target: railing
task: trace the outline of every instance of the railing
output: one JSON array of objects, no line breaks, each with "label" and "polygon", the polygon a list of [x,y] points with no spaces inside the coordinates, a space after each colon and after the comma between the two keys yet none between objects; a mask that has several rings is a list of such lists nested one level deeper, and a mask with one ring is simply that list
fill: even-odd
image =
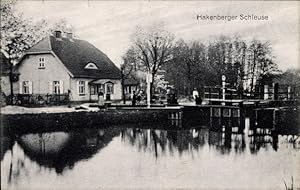
[{"label": "railing", "polygon": [[[295,100],[300,98],[300,95],[296,93],[296,89],[295,87],[291,87],[287,85],[279,85],[275,93],[275,87],[268,87],[268,90],[266,91],[263,86],[256,86],[254,91],[252,92],[239,92],[236,88],[232,88],[226,87],[225,92],[225,98],[226,100],[239,99],[255,99],[276,100]],[[204,89],[204,98],[207,99],[222,99],[223,95],[222,92],[222,87],[214,86],[205,86]]]},{"label": "railing", "polygon": [[[12,103],[14,105],[65,105],[69,103],[70,102],[69,95],[67,94],[17,94],[13,96]],[[8,99],[11,99],[11,97],[8,97]]]},{"label": "railing", "polygon": [[[205,86],[204,89],[204,98],[207,99],[222,99],[223,94],[222,93],[222,87],[217,87]],[[240,99],[242,94],[238,93],[237,89],[233,88],[226,88],[225,91],[225,99]]]},{"label": "railing", "polygon": [[283,85],[278,85],[277,89],[273,86],[268,86],[267,91],[264,88],[264,86],[260,86],[256,85],[255,88],[254,92],[244,92],[243,94],[243,98],[246,99],[256,99],[275,100],[295,100],[300,98],[298,94],[296,92],[296,88],[295,86]]}]

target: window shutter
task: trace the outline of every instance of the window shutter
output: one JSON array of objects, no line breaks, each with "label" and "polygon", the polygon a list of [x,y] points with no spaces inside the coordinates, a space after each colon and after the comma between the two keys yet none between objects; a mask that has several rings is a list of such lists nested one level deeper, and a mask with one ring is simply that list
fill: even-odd
[{"label": "window shutter", "polygon": [[89,94],[88,91],[88,81],[85,81],[85,93],[86,95]]},{"label": "window shutter", "polygon": [[30,81],[28,82],[29,90],[29,94],[33,94],[33,86],[32,81]]},{"label": "window shutter", "polygon": [[64,86],[63,81],[60,80],[59,82],[60,86],[60,94],[63,94],[64,92]]},{"label": "window shutter", "polygon": [[19,86],[19,94],[22,94],[23,83],[24,82],[20,81]]},{"label": "window shutter", "polygon": [[49,94],[52,94],[53,92],[53,82],[51,80],[49,83]]},{"label": "window shutter", "polygon": [[77,81],[76,84],[77,94],[79,95],[80,94],[79,91],[79,81]]}]

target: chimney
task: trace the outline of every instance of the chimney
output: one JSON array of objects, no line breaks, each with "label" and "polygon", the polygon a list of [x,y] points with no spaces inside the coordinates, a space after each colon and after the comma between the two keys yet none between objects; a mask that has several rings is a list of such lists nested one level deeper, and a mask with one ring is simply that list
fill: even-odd
[{"label": "chimney", "polygon": [[68,33],[67,31],[66,36],[70,41],[73,41],[73,33],[69,32]]},{"label": "chimney", "polygon": [[62,32],[58,30],[54,31],[55,38],[57,39],[61,39],[62,37]]}]

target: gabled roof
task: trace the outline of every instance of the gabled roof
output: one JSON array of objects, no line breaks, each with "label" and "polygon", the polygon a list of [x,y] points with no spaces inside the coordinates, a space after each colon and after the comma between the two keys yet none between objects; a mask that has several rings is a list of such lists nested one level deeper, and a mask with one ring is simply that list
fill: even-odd
[{"label": "gabled roof", "polygon": [[137,80],[133,78],[126,78],[124,81],[124,85],[138,85],[139,84],[138,80]]},{"label": "gabled roof", "polygon": [[[75,39],[70,39],[66,38],[56,39],[53,35],[45,38],[25,52],[28,54],[39,53],[50,51],[52,51],[72,74],[75,78],[83,78],[106,79],[120,79],[121,75],[120,71],[112,61],[102,52],[94,46],[88,42],[83,40]],[[85,69],[85,66],[89,63],[94,63],[99,69]]]},{"label": "gabled roof", "polygon": [[33,46],[28,50],[27,49],[26,53],[32,52],[30,53],[44,52],[48,52],[52,50],[51,47],[50,40],[50,36],[47,37],[41,40]]}]

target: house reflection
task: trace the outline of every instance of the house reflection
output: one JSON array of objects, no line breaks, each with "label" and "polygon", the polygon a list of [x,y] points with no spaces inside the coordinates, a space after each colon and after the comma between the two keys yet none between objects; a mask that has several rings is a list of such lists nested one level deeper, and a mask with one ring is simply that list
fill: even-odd
[{"label": "house reflection", "polygon": [[62,173],[65,167],[72,168],[76,162],[81,160],[90,158],[99,151],[107,145],[112,139],[114,137],[119,134],[119,130],[93,129],[81,129],[80,131],[64,132],[39,133],[37,134],[28,134],[20,136],[17,141],[28,157],[33,160],[37,162],[39,165],[48,167],[49,168],[55,168],[57,173]]},{"label": "house reflection", "polygon": [[12,137],[6,136],[1,136],[0,141],[1,139],[1,152],[0,157],[1,155],[1,161],[3,160],[4,156],[5,155],[7,151],[11,151],[15,141],[16,140]]}]

